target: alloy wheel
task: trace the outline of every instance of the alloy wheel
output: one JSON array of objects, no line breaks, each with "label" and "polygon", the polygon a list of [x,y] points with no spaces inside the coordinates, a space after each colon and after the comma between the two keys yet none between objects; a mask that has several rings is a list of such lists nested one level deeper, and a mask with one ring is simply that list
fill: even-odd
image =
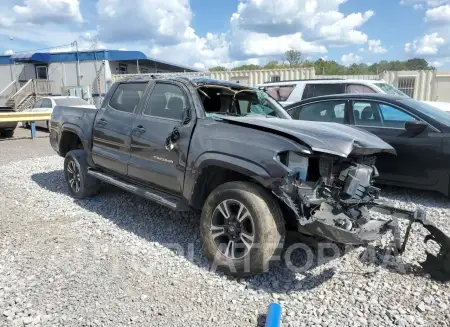
[{"label": "alloy wheel", "polygon": [[231,259],[239,259],[245,256],[253,246],[255,238],[255,233],[254,220],[246,206],[237,200],[232,199],[228,199],[221,202],[213,211],[210,230],[211,230],[211,234],[216,246],[222,254]]},{"label": "alloy wheel", "polygon": [[80,172],[78,167],[76,163],[72,160],[68,162],[67,167],[67,171],[69,184],[72,190],[77,193],[79,192],[81,185],[81,181]]}]

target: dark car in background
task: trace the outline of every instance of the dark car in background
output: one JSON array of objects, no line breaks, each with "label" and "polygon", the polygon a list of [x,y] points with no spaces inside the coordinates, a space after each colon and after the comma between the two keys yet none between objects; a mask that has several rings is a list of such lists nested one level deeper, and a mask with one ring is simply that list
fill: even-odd
[{"label": "dark car in background", "polygon": [[[8,138],[12,137],[17,126],[17,122],[0,122],[0,137],[4,137]],[[13,109],[9,108],[0,108],[0,113],[16,112]]]},{"label": "dark car in background", "polygon": [[380,175],[377,181],[384,184],[438,191],[448,196],[450,195],[450,114],[413,99],[404,97],[378,94],[341,94],[312,98],[289,105],[284,107],[294,119],[312,121],[334,122],[347,125],[366,130],[376,135],[395,148],[397,156],[382,154],[378,156],[377,165]]}]

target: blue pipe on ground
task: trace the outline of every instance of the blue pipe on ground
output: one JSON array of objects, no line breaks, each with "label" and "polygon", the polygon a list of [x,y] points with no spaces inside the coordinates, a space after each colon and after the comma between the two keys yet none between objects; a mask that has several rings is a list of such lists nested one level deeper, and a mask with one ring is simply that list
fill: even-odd
[{"label": "blue pipe on ground", "polygon": [[267,314],[266,319],[265,327],[280,327],[281,325],[281,314],[282,310],[280,304],[276,303],[273,303],[269,305]]}]

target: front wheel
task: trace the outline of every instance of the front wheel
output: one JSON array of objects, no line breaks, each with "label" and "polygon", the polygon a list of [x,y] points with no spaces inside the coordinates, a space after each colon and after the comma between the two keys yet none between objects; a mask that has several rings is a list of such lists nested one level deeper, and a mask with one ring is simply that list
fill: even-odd
[{"label": "front wheel", "polygon": [[76,198],[87,198],[92,196],[99,192],[100,185],[100,181],[87,173],[88,167],[86,156],[86,152],[83,150],[74,150],[67,153],[64,162],[64,170],[65,178],[69,188],[71,195]]},{"label": "front wheel", "polygon": [[213,262],[213,266],[234,276],[246,276],[261,273],[267,270],[274,255],[283,247],[285,234],[284,220],[278,203],[269,192],[260,186],[250,182],[229,182],[218,187],[208,197],[203,208],[201,218],[201,233],[205,255]]}]

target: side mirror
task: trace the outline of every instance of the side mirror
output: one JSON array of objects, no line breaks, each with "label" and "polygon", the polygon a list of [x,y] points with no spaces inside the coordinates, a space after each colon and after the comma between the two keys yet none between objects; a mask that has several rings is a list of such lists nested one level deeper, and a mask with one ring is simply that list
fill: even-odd
[{"label": "side mirror", "polygon": [[165,144],[165,146],[166,150],[170,151],[174,149],[176,143],[179,139],[180,137],[180,133],[177,127],[174,127],[172,131],[166,139]]},{"label": "side mirror", "polygon": [[414,136],[418,135],[424,131],[428,126],[427,124],[422,122],[416,121],[409,121],[405,122],[405,127],[406,131],[410,133]]},{"label": "side mirror", "polygon": [[183,125],[187,124],[191,121],[192,117],[191,116],[191,112],[190,108],[185,108],[182,115],[182,123]]}]

